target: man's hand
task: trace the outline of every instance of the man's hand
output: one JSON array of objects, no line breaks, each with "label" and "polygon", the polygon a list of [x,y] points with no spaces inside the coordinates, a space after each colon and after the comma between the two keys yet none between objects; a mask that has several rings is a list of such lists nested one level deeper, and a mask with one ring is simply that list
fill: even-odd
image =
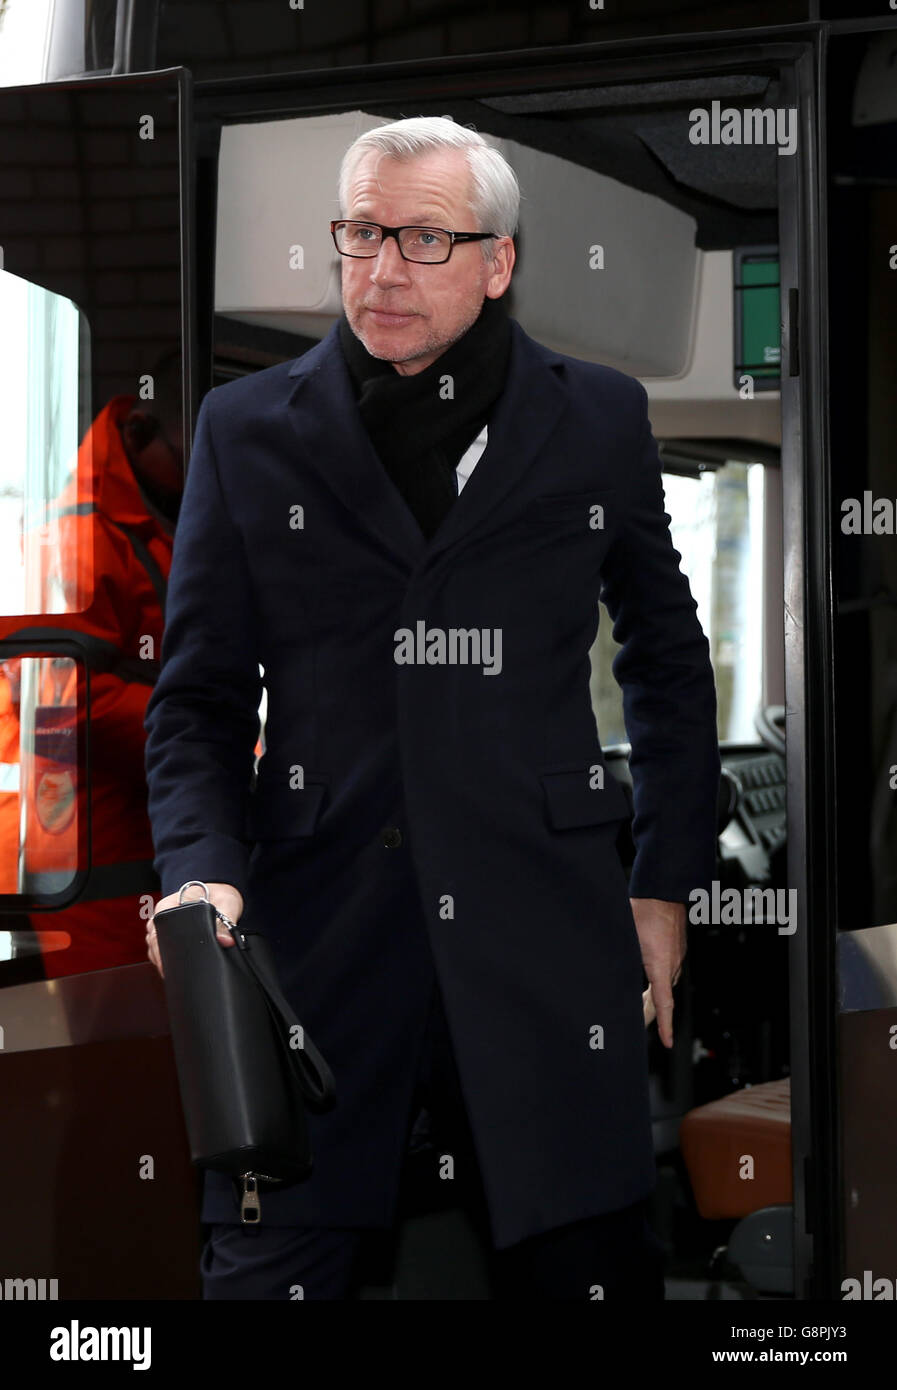
[{"label": "man's hand", "polygon": [[[234,923],[238,922],[243,910],[243,899],[240,891],[228,884],[210,882],[206,884],[211,902]],[[154,922],[151,918],[146,935],[149,959],[156,966],[160,976],[164,977]],[[179,905],[179,891],[161,899],[155,906],[154,912]],[[224,946],[231,946],[235,944],[231,934],[223,924],[219,922],[216,935],[219,943]],[[192,887],[184,897],[182,903],[204,899],[200,887]]]},{"label": "man's hand", "polygon": [[630,902],[638,935],[644,969],[650,983],[643,997],[646,1027],[656,1016],[661,1040],[668,1049],[673,1046],[673,988],[678,981],[687,948],[685,904],[653,899],[631,899]]}]

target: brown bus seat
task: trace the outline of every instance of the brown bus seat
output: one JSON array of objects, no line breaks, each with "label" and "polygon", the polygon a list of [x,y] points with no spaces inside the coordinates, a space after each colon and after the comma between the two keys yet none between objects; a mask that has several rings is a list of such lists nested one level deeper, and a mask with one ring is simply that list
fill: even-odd
[{"label": "brown bus seat", "polygon": [[761,1208],[792,1202],[790,1077],[750,1086],[691,1110],[681,1121],[679,1143],[698,1209],[703,1218],[713,1220],[743,1217]]}]

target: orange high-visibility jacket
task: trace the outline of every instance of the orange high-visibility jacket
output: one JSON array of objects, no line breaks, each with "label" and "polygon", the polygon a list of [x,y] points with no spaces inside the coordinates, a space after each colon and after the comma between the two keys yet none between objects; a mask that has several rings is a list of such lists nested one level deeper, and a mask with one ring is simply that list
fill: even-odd
[{"label": "orange high-visibility jacket", "polygon": [[[47,977],[146,960],[145,913],[141,915],[141,894],[158,896],[158,882],[152,871],[153,848],[146,808],[143,717],[160,656],[166,584],[172,554],[173,528],[144,495],[129,464],[118,427],[134,405],[134,397],[119,396],[101,411],[80,445],[77,472],[54,504],[50,525],[59,529],[46,553],[69,612],[48,613],[25,632],[63,635],[72,628],[93,639],[91,665],[92,874],[83,899],[60,911],[31,914],[32,927],[71,934],[71,947],[44,954]],[[85,788],[77,786],[77,767],[72,753],[75,723],[84,719],[77,705],[77,672],[73,664],[42,658],[35,728],[35,758],[27,798],[25,864],[30,885],[49,890],[77,866],[77,826],[86,814]],[[0,796],[0,891],[17,891],[18,797],[12,805],[12,776],[7,770],[6,793]],[[0,761],[8,770],[18,755],[18,705],[6,679],[0,682]]]},{"label": "orange high-visibility jacket", "polygon": [[13,893],[17,891],[17,870],[16,851],[18,843],[19,796],[18,791],[18,772],[19,742],[17,704],[14,699],[11,681],[0,668],[0,893]]}]

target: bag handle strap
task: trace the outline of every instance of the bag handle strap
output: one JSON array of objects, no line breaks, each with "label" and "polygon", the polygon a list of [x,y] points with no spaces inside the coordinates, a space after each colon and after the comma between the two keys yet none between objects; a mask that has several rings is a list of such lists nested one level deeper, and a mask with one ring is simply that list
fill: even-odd
[{"label": "bag handle strap", "polygon": [[[275,1030],[282,1043],[290,1066],[306,1099],[318,1105],[322,1105],[334,1099],[335,1087],[333,1075],[323,1056],[297,1018],[261,952],[253,951],[248,939],[253,933],[242,932],[236,924],[227,924],[238,948],[243,951],[243,958],[259,985],[276,1026]],[[298,1036],[298,1047],[292,1040]]]}]

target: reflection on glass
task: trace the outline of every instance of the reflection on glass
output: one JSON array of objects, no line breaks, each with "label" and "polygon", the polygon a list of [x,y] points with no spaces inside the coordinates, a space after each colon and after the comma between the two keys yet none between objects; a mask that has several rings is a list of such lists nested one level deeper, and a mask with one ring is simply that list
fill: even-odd
[{"label": "reflection on glass", "polygon": [[[701,625],[708,638],[718,695],[718,728],[720,741],[755,741],[754,718],[762,697],[763,589],[764,561],[763,536],[764,465],[729,461],[722,469],[704,471],[698,479],[664,473],[664,492],[674,546],[682,556],[681,569],[688,579]],[[592,650],[591,699],[604,745],[627,741],[620,690],[610,668],[618,648],[612,637],[610,618],[602,607],[599,633]]]},{"label": "reflection on glass", "polygon": [[[74,496],[77,486],[80,314],[72,301],[0,270],[0,417],[4,422],[4,448],[0,453],[0,612],[6,615],[55,613],[81,610],[90,602],[90,566],[88,556],[63,555],[59,519],[67,488]],[[84,540],[90,540],[86,530],[76,533]]]},{"label": "reflection on glass", "polygon": [[[180,356],[175,349],[151,363],[154,396],[145,403],[132,394],[114,396],[101,409],[82,439],[76,461],[50,511],[52,543],[41,552],[53,558],[40,569],[44,596],[79,613],[75,621],[56,620],[60,634],[80,643],[90,668],[90,838],[88,867],[86,783],[79,775],[77,730],[87,704],[83,670],[67,657],[8,654],[2,665],[0,740],[9,795],[0,816],[0,891],[53,898],[71,886],[77,870],[91,870],[74,903],[30,915],[33,940],[20,933],[12,943],[13,959],[39,946],[47,979],[145,960],[145,911],[159,883],[152,869],[153,846],[146,812],[143,715],[158,666],[166,588],[183,477]],[[24,488],[25,500],[36,497],[34,514],[44,494]],[[31,531],[25,531],[23,553],[31,556]]]},{"label": "reflection on glass", "polygon": [[44,57],[53,9],[53,0],[3,0],[0,4],[0,85],[15,85],[40,82],[44,80]]},{"label": "reflection on glass", "polygon": [[58,656],[6,658],[0,664],[0,893],[60,893],[70,885],[78,866],[78,669],[74,659]]},{"label": "reflection on glass", "polygon": [[[0,972],[0,990],[24,978],[54,978],[146,961],[146,915],[159,888],[146,805],[143,716],[160,657],[166,584],[184,472],[181,411],[180,78],[0,90],[0,125],[12,154],[0,162],[0,326],[0,400],[5,428],[0,470],[0,659],[29,658],[0,672],[0,863],[3,887],[28,893],[25,902],[2,898],[0,961],[11,956],[13,969]],[[64,54],[92,53],[99,67],[114,30],[115,0],[89,4],[57,4],[47,71],[73,71]],[[87,833],[85,741],[80,739],[78,775],[63,746],[72,724],[70,666],[56,663],[37,637],[15,638],[31,627],[53,630],[46,641],[77,661],[77,722],[87,718],[87,679],[90,685],[90,837]],[[37,0],[0,0],[9,17],[47,5]],[[143,141],[135,134],[150,115],[155,138]],[[13,30],[0,28],[0,63]],[[78,876],[70,880],[76,839]],[[15,968],[29,955],[35,970]],[[14,78],[29,80],[20,64]]]}]

